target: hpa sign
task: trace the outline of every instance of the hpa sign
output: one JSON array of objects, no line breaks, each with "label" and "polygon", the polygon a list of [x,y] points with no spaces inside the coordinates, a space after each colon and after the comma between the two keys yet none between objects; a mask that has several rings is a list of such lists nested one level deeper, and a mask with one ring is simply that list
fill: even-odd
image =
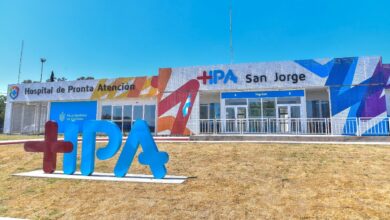
[{"label": "hpa sign", "polygon": [[[149,128],[146,122],[142,120],[137,120],[134,124],[115,166],[114,171],[115,176],[120,177],[125,176],[133,161],[139,146],[143,147],[139,157],[139,163],[149,166],[154,177],[158,179],[163,178],[167,172],[165,166],[169,159],[168,153],[159,151],[150,132]],[[43,169],[45,173],[54,173],[56,166],[56,153],[64,153],[63,172],[70,175],[76,172],[78,134],[80,130],[80,126],[71,122],[67,122],[64,126],[64,141],[57,141],[58,127],[56,122],[52,121],[48,121],[45,126],[45,141],[36,141],[26,142],[24,147],[27,152],[44,152],[43,165]],[[95,156],[101,160],[106,160],[112,158],[120,150],[122,141],[122,133],[116,124],[110,121],[96,120],[86,121],[83,126],[83,136],[81,154],[81,174],[87,176],[93,174],[95,163]],[[108,137],[108,141],[107,145],[100,149],[96,150],[96,133],[105,133]]]},{"label": "hpa sign", "polygon": [[234,74],[233,70],[229,69],[226,72],[222,70],[217,69],[215,70],[210,70],[208,73],[205,71],[202,72],[202,75],[198,76],[197,79],[201,81],[205,86],[208,82],[208,84],[217,84],[220,82],[224,84],[226,84],[229,82],[237,83],[238,79],[236,75]]}]

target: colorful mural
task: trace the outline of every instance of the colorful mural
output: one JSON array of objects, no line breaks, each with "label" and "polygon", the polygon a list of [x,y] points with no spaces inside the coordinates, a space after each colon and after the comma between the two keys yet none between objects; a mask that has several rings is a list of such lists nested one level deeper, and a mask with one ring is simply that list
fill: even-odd
[{"label": "colorful mural", "polygon": [[9,94],[11,102],[36,101],[47,101],[76,100],[94,100],[113,99],[138,98],[155,97],[158,93],[158,76],[151,76],[149,77],[132,77],[95,80],[86,80],[66,81],[46,83],[36,83],[12,85],[9,86],[11,92]]},{"label": "colorful mural", "polygon": [[[378,117],[387,117],[386,107],[385,89],[390,76],[390,71],[388,71],[387,65],[382,65],[382,60],[378,59],[375,67],[372,72],[364,72],[364,74],[357,75],[357,68],[359,61],[359,57],[352,57],[350,58],[336,58],[323,65],[320,64],[313,60],[297,61],[296,62],[318,75],[327,79],[325,84],[328,88],[329,86],[332,117],[338,117],[347,120],[350,118],[362,118],[365,123]],[[345,124],[344,130],[343,134],[356,134],[357,124],[349,122]],[[382,126],[380,120],[376,125],[369,129],[376,129],[375,126]],[[361,77],[360,82],[353,80],[357,77]],[[362,135],[367,132],[371,134],[372,132],[364,130]]]},{"label": "colorful mural", "polygon": [[[344,122],[349,128],[337,133],[350,134],[356,134],[357,124],[346,123],[349,118],[362,118],[362,123],[373,123],[374,120],[379,126],[382,122],[378,118],[387,117],[386,108],[385,88],[389,86],[387,83],[390,77],[390,65],[383,65],[381,57],[350,57],[348,58],[336,58],[301,60],[278,62],[256,63],[175,68],[160,69],[159,76],[158,117],[158,128],[159,134],[176,134],[187,135],[196,131],[199,114],[199,101],[197,97],[198,91],[213,91],[220,92],[224,91],[253,90],[260,91],[270,89],[289,89],[319,87],[329,88],[331,112],[332,117]],[[362,135],[370,129],[375,129],[375,126],[362,131]],[[190,116],[193,111],[197,111],[196,115]],[[226,80],[227,75],[231,76],[231,80]],[[331,128],[335,130],[340,128]]]},{"label": "colorful mural", "polygon": [[99,80],[98,84],[95,86],[92,96],[91,94],[91,99],[95,100],[104,99],[102,98],[109,99],[134,98],[137,97],[137,98],[152,97],[157,95],[158,89],[158,76],[153,76],[151,77],[138,77],[118,78],[114,80],[111,84],[108,79]]},{"label": "colorful mural", "polygon": [[[189,135],[193,133],[187,126],[187,123],[191,114],[194,104],[198,94],[199,88],[199,82],[195,79],[187,82],[174,91],[166,91],[166,86],[168,82],[171,77],[171,71],[170,67],[165,69],[160,69],[159,74],[159,84],[158,107],[158,113],[157,130],[159,134],[182,135]],[[178,105],[178,109],[174,107]]]}]

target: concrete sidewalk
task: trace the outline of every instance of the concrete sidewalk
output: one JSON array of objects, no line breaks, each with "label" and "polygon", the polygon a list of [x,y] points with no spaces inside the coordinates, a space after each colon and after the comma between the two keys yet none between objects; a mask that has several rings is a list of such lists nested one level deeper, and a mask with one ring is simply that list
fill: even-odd
[{"label": "concrete sidewalk", "polygon": [[276,142],[280,141],[293,142],[381,142],[385,142],[390,143],[390,136],[352,136],[330,135],[294,135],[272,134],[252,134],[254,135],[248,134],[240,134],[242,135],[234,134],[228,135],[196,135],[189,137],[193,141],[260,141],[265,142],[263,141]]},{"label": "concrete sidewalk", "polygon": [[267,140],[228,140],[224,141],[218,140],[192,140],[189,142],[194,143],[249,143],[270,144],[306,144],[327,145],[374,145],[389,146],[390,148],[390,142],[376,142],[370,141],[368,142],[364,141],[354,142],[350,141],[346,142],[342,141],[287,141]]},{"label": "concrete sidewalk", "polygon": [[[171,142],[180,143],[189,143],[187,142],[196,143],[242,143],[285,144],[319,144],[358,145],[386,145],[390,146],[390,141],[389,137],[382,138],[372,137],[357,137],[353,138],[349,137],[335,137],[329,136],[328,138],[312,136],[307,136],[303,137],[299,136],[247,136],[242,136],[237,137],[233,136],[212,136],[204,137],[199,136],[185,137],[154,137],[154,140],[158,143],[167,143]],[[0,145],[23,144],[28,141],[43,141],[43,139],[25,139],[21,140],[10,140],[0,141]],[[95,142],[102,143],[107,142],[109,138],[97,138]],[[123,141],[126,141],[127,137],[123,137]],[[81,138],[79,138],[79,142],[82,142]],[[63,140],[63,138],[59,138],[59,140]]]},{"label": "concrete sidewalk", "polygon": [[[175,141],[186,142],[190,140],[190,138],[188,137],[164,137],[160,136],[158,137],[154,137],[154,140],[157,142],[177,142]],[[42,138],[38,138],[40,139],[30,139],[12,140],[8,140],[0,141],[0,145],[22,144],[29,141],[41,141],[45,140]],[[108,140],[108,138],[104,137],[106,138],[96,138],[96,141],[99,142],[107,142]],[[127,141],[127,137],[123,137],[123,141]],[[80,141],[83,139],[79,138],[78,141]],[[63,140],[63,138],[59,138],[59,140]]]}]

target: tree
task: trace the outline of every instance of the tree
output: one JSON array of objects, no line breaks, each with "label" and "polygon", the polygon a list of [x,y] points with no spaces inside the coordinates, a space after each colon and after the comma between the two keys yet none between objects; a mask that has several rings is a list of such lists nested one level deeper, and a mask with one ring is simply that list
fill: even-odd
[{"label": "tree", "polygon": [[0,132],[3,132],[4,119],[5,115],[6,98],[6,96],[4,95],[0,95]]},{"label": "tree", "polygon": [[45,81],[48,82],[55,82],[56,80],[56,78],[54,74],[54,71],[51,71],[51,73],[50,78]]},{"label": "tree", "polygon": [[25,80],[23,80],[22,83],[23,84],[36,83],[40,83],[37,81],[33,81],[29,79]]},{"label": "tree", "polygon": [[58,82],[63,81],[67,81],[67,78],[63,77],[55,77],[54,71],[52,71],[49,79],[46,80],[46,82],[53,82],[57,81]]},{"label": "tree", "polygon": [[78,80],[93,80],[96,78],[89,76],[85,77],[83,76],[78,78],[76,79]]},{"label": "tree", "polygon": [[33,83],[33,81],[29,79],[25,80],[23,80],[22,83],[23,84]]}]

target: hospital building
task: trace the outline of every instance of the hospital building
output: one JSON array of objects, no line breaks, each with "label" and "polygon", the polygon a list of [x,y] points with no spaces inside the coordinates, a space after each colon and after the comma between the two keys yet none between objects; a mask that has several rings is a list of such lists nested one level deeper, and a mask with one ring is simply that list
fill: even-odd
[{"label": "hospital building", "polygon": [[355,57],[315,59],[216,65],[185,67],[159,68],[154,76],[142,76],[107,79],[68,81],[9,85],[5,116],[4,133],[43,134],[45,121],[54,120],[58,122],[61,130],[64,122],[72,121],[82,126],[85,120],[110,120],[117,124],[124,133],[131,131],[132,122],[138,119],[145,119],[154,135],[184,136],[199,135],[346,135],[357,136],[382,136],[389,135],[390,92],[389,87],[390,64],[383,64],[380,56],[366,57]]}]

